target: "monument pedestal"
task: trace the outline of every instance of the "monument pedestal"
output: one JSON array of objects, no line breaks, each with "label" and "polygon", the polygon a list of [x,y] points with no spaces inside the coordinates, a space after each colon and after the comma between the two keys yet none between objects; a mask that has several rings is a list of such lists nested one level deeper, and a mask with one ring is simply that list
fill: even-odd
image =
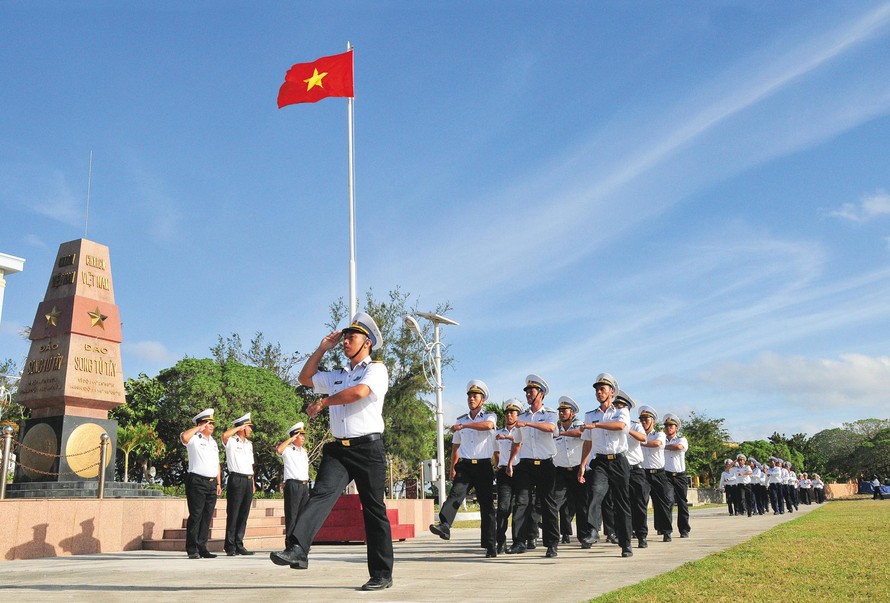
[{"label": "monument pedestal", "polygon": [[109,437],[109,446],[104,469],[106,483],[114,480],[114,458],[111,451],[116,450],[117,422],[109,419],[97,419],[68,415],[57,416],[26,420],[22,422],[17,450],[18,460],[15,475],[15,483],[97,480],[99,472],[101,434],[106,433]]}]

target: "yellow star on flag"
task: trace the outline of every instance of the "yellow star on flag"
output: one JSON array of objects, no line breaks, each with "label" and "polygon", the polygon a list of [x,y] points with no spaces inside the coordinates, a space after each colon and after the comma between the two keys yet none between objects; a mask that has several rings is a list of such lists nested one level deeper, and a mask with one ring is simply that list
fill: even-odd
[{"label": "yellow star on flag", "polygon": [[57,326],[57,322],[59,317],[60,317],[61,313],[56,306],[53,306],[52,311],[45,315],[46,321],[46,327],[53,327]]},{"label": "yellow star on flag", "polygon": [[107,317],[106,315],[102,315],[98,306],[97,305],[96,311],[87,312],[91,318],[91,326],[100,326],[104,331],[104,321]]},{"label": "yellow star on flag", "polygon": [[323,88],[323,78],[328,75],[327,71],[320,74],[319,73],[316,67],[313,74],[310,78],[302,80],[307,84],[307,92],[316,86]]}]

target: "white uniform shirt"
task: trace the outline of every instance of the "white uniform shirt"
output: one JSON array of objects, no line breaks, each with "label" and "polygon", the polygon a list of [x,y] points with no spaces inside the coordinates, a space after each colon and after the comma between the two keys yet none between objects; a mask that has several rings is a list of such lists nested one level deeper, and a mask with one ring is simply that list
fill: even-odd
[{"label": "white uniform shirt", "polygon": [[643,456],[641,442],[629,434],[630,431],[634,431],[640,434],[646,435],[645,430],[638,421],[631,421],[627,435],[626,433],[627,452],[626,457],[628,462],[631,467],[642,464],[643,460]]},{"label": "white uniform shirt", "polygon": [[761,482],[762,473],[760,469],[755,466],[754,468],[748,467],[752,471],[751,480],[752,485],[759,485]]},{"label": "white uniform shirt", "polygon": [[[498,467],[506,467],[511,455],[511,450],[513,442],[513,435],[518,432],[515,427],[506,427],[497,431],[495,435],[497,436],[501,435],[505,436],[504,439],[496,439],[495,442],[498,452]],[[513,462],[514,467],[519,461],[519,456],[517,455]]]},{"label": "white uniform shirt", "polygon": [[381,433],[385,430],[382,414],[384,398],[388,388],[388,371],[383,363],[371,361],[368,356],[353,369],[342,368],[331,371],[319,371],[312,378],[314,392],[321,394],[332,395],[351,387],[361,384],[367,385],[371,391],[368,396],[349,404],[329,406],[331,432],[335,438],[354,438],[373,433]]},{"label": "white uniform shirt", "polygon": [[284,464],[284,480],[294,479],[302,481],[309,481],[309,465],[308,454],[304,447],[298,447],[293,444],[289,444],[284,450],[280,456]]},{"label": "white uniform shirt", "polygon": [[738,483],[743,484],[751,484],[751,479],[752,471],[750,467],[746,464],[740,465],[737,473],[738,477]]},{"label": "white uniform shirt", "polygon": [[688,448],[688,442],[686,438],[679,435],[667,441],[666,445],[671,445],[678,444],[682,446],[682,450],[665,450],[665,470],[672,473],[677,472],[685,472],[686,468],[685,463],[685,453]]},{"label": "white uniform shirt", "polygon": [[807,479],[802,479],[800,480],[799,481],[799,487],[803,489],[810,489],[812,485],[812,484],[811,480]]},{"label": "white uniform shirt", "polygon": [[718,488],[722,489],[726,487],[736,485],[738,479],[736,474],[731,470],[726,470],[722,472],[719,482]]},{"label": "white uniform shirt", "polygon": [[604,412],[601,407],[586,413],[584,423],[588,424],[596,422],[608,423],[613,422],[623,422],[625,426],[624,430],[616,431],[598,428],[583,430],[582,440],[592,441],[591,452],[595,454],[616,454],[626,452],[628,447],[626,434],[630,425],[630,416],[627,408],[620,408],[610,405]]},{"label": "white uniform shirt", "polygon": [[664,469],[664,446],[666,442],[666,434],[662,431],[654,431],[647,436],[647,442],[658,441],[659,447],[641,447],[643,458],[643,469]]},{"label": "white uniform shirt", "polygon": [[556,453],[554,457],[554,465],[558,467],[569,468],[579,466],[581,462],[582,450],[582,443],[580,437],[563,435],[563,431],[567,431],[580,429],[583,424],[580,419],[575,418],[568,429],[564,429],[560,423],[558,426],[558,435],[554,438],[554,442],[556,449]]},{"label": "white uniform shirt", "polygon": [[247,475],[253,475],[254,471],[253,467],[254,463],[254,459],[252,443],[249,440],[240,438],[237,434],[230,437],[225,444],[226,460],[228,471],[231,473],[237,473]]},{"label": "white uniform shirt", "polygon": [[788,480],[789,472],[786,468],[782,467],[781,470],[781,479],[780,483],[784,485],[788,483]]},{"label": "white uniform shirt", "polygon": [[[557,453],[554,442],[555,432],[547,432],[531,427],[522,427],[514,431],[514,441],[522,444],[517,457],[523,459],[536,459],[541,460],[550,459]],[[532,423],[548,422],[558,427],[558,416],[555,410],[543,406],[536,412],[532,412],[530,408],[520,415],[517,420]]]},{"label": "white uniform shirt", "polygon": [[789,469],[788,473],[787,484],[792,485],[793,485],[796,489],[798,485],[797,481],[797,477],[795,472]]},{"label": "white uniform shirt", "polygon": [[[458,457],[462,459],[491,459],[494,451],[494,441],[495,429],[481,431],[468,428],[455,431],[452,440],[452,444],[459,444]],[[468,413],[458,417],[456,423],[462,425],[488,421],[493,425],[497,425],[497,415],[493,413],[486,413],[481,408],[474,419]]]},{"label": "white uniform shirt", "polygon": [[816,480],[812,480],[812,487],[815,489],[823,489],[824,487],[824,482],[820,479],[814,479]]},{"label": "white uniform shirt", "polygon": [[766,469],[767,482],[769,485],[782,483],[781,469],[777,466],[773,466]]},{"label": "white uniform shirt", "polygon": [[188,471],[207,478],[215,477],[219,475],[219,452],[217,443],[212,438],[208,438],[202,433],[196,433],[189,441],[186,445],[188,456]]}]

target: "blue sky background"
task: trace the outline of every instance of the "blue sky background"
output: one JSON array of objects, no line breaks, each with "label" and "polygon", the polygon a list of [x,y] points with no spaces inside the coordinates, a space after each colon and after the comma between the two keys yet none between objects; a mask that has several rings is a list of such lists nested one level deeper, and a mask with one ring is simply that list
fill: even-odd
[{"label": "blue sky background", "polygon": [[186,355],[205,357],[220,334],[262,332],[288,350],[311,351],[323,335],[330,302],[347,294],[346,100],[336,99],[276,109],[276,94],[290,65],[355,48],[358,289],[379,295],[398,285],[425,309],[449,300],[460,326],[444,329],[456,365],[445,374],[448,417],[465,409],[464,384],[474,377],[486,380],[496,401],[520,395],[526,373],[540,373],[558,395],[572,395],[586,410],[594,406],[592,383],[597,372],[612,372],[629,394],[661,411],[722,417],[735,440],[817,431],[861,418],[890,416],[890,4],[867,2],[455,2],[146,3],[0,2],[0,252],[27,258],[25,272],[8,277],[0,331],[0,356],[24,360],[29,345],[17,333],[32,322],[60,243],[83,237],[88,160],[94,152],[88,238],[110,246],[116,297],[124,325],[124,375],[155,374]]}]

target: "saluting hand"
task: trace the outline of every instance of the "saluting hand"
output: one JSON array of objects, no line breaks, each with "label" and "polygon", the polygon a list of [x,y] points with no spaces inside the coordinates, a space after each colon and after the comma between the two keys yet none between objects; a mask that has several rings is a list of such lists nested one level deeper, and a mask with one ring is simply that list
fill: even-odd
[{"label": "saluting hand", "polygon": [[323,338],[319,346],[319,348],[326,352],[334,348],[339,343],[342,338],[342,331],[333,331]]}]

